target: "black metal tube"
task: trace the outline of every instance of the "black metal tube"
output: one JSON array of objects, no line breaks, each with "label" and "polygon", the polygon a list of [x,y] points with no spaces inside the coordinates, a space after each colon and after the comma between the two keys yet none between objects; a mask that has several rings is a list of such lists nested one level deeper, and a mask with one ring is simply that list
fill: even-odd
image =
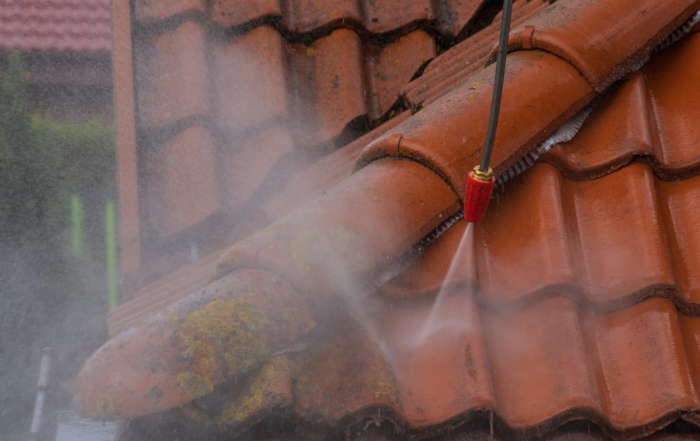
[{"label": "black metal tube", "polygon": [[505,67],[507,48],[511,18],[512,0],[504,0],[497,58],[496,67],[496,74],[491,108],[488,128],[483,152],[480,165],[480,170],[484,172],[488,171],[497,127],[504,81]]}]

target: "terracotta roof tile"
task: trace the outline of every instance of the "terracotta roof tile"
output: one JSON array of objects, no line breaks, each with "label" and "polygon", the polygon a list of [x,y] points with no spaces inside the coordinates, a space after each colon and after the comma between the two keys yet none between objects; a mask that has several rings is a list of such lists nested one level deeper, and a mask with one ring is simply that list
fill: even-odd
[{"label": "terracotta roof tile", "polygon": [[[291,163],[308,164],[390,117],[390,109],[400,109],[399,90],[413,77],[424,62],[435,55],[435,37],[423,31],[406,29],[386,42],[367,39],[353,29],[331,29],[328,35],[313,35],[311,40],[289,36],[274,22],[267,26],[264,22],[233,32],[225,31],[206,21],[201,14],[178,12],[166,8],[148,18],[143,15],[134,35],[135,80],[140,146],[142,152],[161,148],[168,139],[192,125],[208,127],[215,136],[216,149],[224,160],[216,167],[216,173],[201,179],[211,179],[207,187],[221,189],[227,216],[243,205],[233,194],[257,195],[260,206],[276,196],[273,191],[259,189],[271,187],[283,188],[286,177],[266,176],[283,162],[267,162],[267,169],[256,169],[264,179],[253,179],[262,187],[253,189],[252,183],[245,183],[246,191],[229,187],[241,179],[229,177],[226,156],[232,145],[251,145],[250,136],[279,124],[284,125],[291,135],[295,154],[283,160],[279,154],[270,156]],[[167,234],[157,228],[143,237],[157,240]],[[161,193],[143,187],[141,193],[155,197]],[[147,155],[141,166],[149,167]],[[154,206],[161,206],[164,201],[153,201]],[[176,16],[163,18],[172,12]]]},{"label": "terracotta roof tile", "polygon": [[[439,13],[450,18],[449,29],[464,28],[480,7],[481,1],[445,1],[433,7],[430,2],[409,2],[397,13],[383,4],[352,2],[273,1],[215,1],[211,9],[214,19],[206,18],[207,6],[198,0],[184,0],[163,5],[147,0],[135,2],[136,31],[134,37],[136,96],[142,149],[159,148],[171,137],[194,124],[208,127],[216,134],[217,150],[234,144],[251,143],[250,137],[277,124],[285,125],[291,135],[295,151],[308,163],[390,117],[389,112],[401,108],[399,91],[413,78],[424,63],[436,55],[435,30],[427,25],[428,32],[416,28],[416,23],[435,23]],[[241,191],[229,187],[235,179],[228,177],[224,167],[218,167],[207,186],[220,188],[229,195]],[[246,194],[258,194],[252,183],[246,183]],[[257,169],[265,176],[276,164],[269,160],[267,170]],[[225,207],[232,208],[237,198],[227,197]],[[391,32],[390,37],[378,37],[384,30]],[[227,31],[222,25],[237,28]],[[160,194],[144,189],[147,194]],[[267,181],[255,179],[261,185]]]},{"label": "terracotta roof tile", "polygon": [[216,173],[217,160],[212,139],[208,131],[200,127],[194,127],[181,132],[172,138],[160,149],[154,152],[146,158],[149,199],[152,203],[147,209],[151,221],[156,230],[162,234],[171,234],[192,226],[202,221],[219,209],[220,204],[218,190],[213,181],[199,178]]},{"label": "terracotta roof tile", "polygon": [[370,47],[369,53],[370,61],[368,65],[369,72],[368,77],[374,79],[370,83],[370,105],[369,116],[374,119],[379,119],[399,100],[399,92],[411,79],[425,61],[434,58],[437,54],[434,39],[424,32],[419,30],[403,36],[396,42],[381,49]]},{"label": "terracotta roof tile", "polygon": [[[464,188],[466,176],[477,163],[486,133],[493,86],[495,64],[472,76],[469,82],[456,85],[451,92],[416,114],[393,133],[383,137],[367,146],[358,162],[358,168],[384,156],[409,158],[427,165],[441,175],[461,199]],[[571,65],[557,57],[540,51],[519,51],[509,56],[503,92],[505,98],[502,102],[492,161],[494,171],[498,175],[504,172],[528,151],[543,141],[545,137],[574,115],[594,97],[590,86]],[[465,121],[469,121],[469,130],[465,132]]]},{"label": "terracotta roof tile", "polygon": [[[478,271],[485,302],[496,304],[533,301],[534,297],[546,295],[551,286],[567,286],[571,296],[609,308],[652,294],[657,290],[668,291],[675,285],[664,226],[673,222],[662,217],[659,209],[654,175],[648,167],[641,164],[633,164],[602,179],[582,182],[566,181],[553,167],[539,166],[527,175],[528,185],[520,181],[499,194],[499,205],[504,207],[488,215],[489,227],[478,240],[484,246],[484,256],[478,260]],[[500,233],[505,225],[514,226],[509,220],[515,213],[533,209],[540,214],[527,219],[517,226],[529,234],[515,234],[507,239]],[[521,278],[507,277],[514,265],[524,269]],[[603,204],[593,195],[604,194],[617,204]],[[512,253],[514,245],[528,252]]]},{"label": "terracotta roof tile", "polygon": [[698,201],[700,196],[692,187],[697,184],[698,178],[696,177],[686,181],[670,182],[662,182],[658,184],[661,189],[659,203],[662,208],[662,213],[676,223],[677,227],[671,231],[667,231],[667,239],[670,246],[671,258],[674,265],[674,270],[676,286],[675,294],[679,301],[692,306],[692,311],[697,311],[696,305],[700,304],[700,275],[694,270],[700,262],[700,255],[696,243],[694,226],[700,214]]},{"label": "terracotta roof tile", "polygon": [[240,206],[249,202],[254,193],[276,163],[295,149],[288,128],[277,125],[268,129],[263,130],[239,143],[234,142],[226,143],[222,149],[224,183],[228,193],[228,204],[232,207]]},{"label": "terracotta roof tile", "polygon": [[387,32],[400,27],[406,24],[423,20],[430,20],[436,17],[435,11],[433,9],[430,0],[418,0],[410,2],[379,2],[367,0],[364,5],[366,19],[365,26],[370,32],[377,33]]},{"label": "terracotta roof tile", "polygon": [[[693,145],[699,138],[691,139],[688,133],[693,124],[691,116],[697,111],[694,104],[700,95],[696,89],[683,86],[693,77],[693,72],[697,70],[700,65],[697,55],[700,50],[700,37],[696,33],[685,40],[685,44],[671,48],[647,67],[643,69],[644,76],[648,79],[649,97],[653,104],[653,111],[652,115],[656,117],[655,125],[664,129],[658,131],[658,148],[659,152],[654,154],[665,169],[670,169],[679,174],[690,165],[697,165],[697,153]],[[670,110],[672,106],[678,115],[672,116]],[[654,133],[652,128],[650,135]]]},{"label": "terracotta roof tile", "polygon": [[[375,315],[384,342],[389,345],[383,349],[363,329],[341,326],[302,357],[296,359],[296,368],[289,379],[294,399],[293,409],[302,419],[328,425],[345,420],[351,415],[372,415],[381,407],[383,417],[395,421],[399,430],[416,430],[474,416],[476,411],[492,409],[509,429],[535,432],[539,426],[553,427],[578,418],[591,418],[613,431],[639,434],[644,427],[651,432],[682,412],[692,413],[700,404],[692,379],[699,376],[697,361],[700,354],[693,340],[700,324],[697,318],[681,315],[669,300],[652,298],[620,311],[603,314],[579,305],[567,297],[563,286],[557,297],[543,300],[523,309],[490,310],[480,307],[467,289],[458,289],[445,299],[440,318],[447,326],[419,351],[410,342],[417,332],[416,323],[424,323],[433,305],[430,301],[379,301],[381,313]],[[341,381],[320,382],[333,371]],[[448,240],[459,241],[460,234],[452,234]],[[464,224],[453,227],[460,233],[464,232]],[[353,366],[363,367],[358,373]]]},{"label": "terracotta roof tile", "polygon": [[[434,434],[440,428],[457,427],[492,411],[497,439],[535,439],[570,421],[590,419],[614,437],[635,439],[658,430],[680,416],[692,421],[700,403],[694,382],[700,374],[697,362],[700,354],[694,342],[700,326],[698,318],[681,315],[671,301],[654,297],[617,312],[601,314],[582,308],[569,298],[557,297],[544,300],[524,309],[505,311],[486,311],[465,291],[445,298],[443,320],[449,324],[419,349],[408,342],[417,335],[416,323],[426,321],[433,303],[409,301],[380,305],[372,324],[380,329],[383,346],[359,325],[337,323],[316,345],[299,356],[284,354],[271,358],[255,375],[238,384],[239,393],[224,400],[226,410],[240,417],[229,421],[215,412],[205,413],[194,404],[174,411],[176,417],[210,422],[212,429],[237,434],[246,426],[266,416],[270,409],[278,409],[292,419],[299,419],[322,432],[332,432],[337,421],[358,422],[360,427],[376,422],[389,425],[402,436]],[[267,399],[251,409],[245,399],[258,393]]]},{"label": "terracotta roof tile", "polygon": [[166,307],[207,285],[211,274],[217,261],[220,256],[220,252],[216,252],[204,257],[174,273],[165,276],[139,290],[131,301],[115,309],[111,310],[108,316],[108,323],[110,335],[116,335],[135,325],[140,321]]},{"label": "terracotta roof tile", "polygon": [[288,8],[284,23],[287,28],[294,32],[304,33],[312,31],[319,28],[327,27],[333,23],[341,25],[347,20],[349,25],[352,21],[360,23],[363,21],[363,16],[361,2],[354,0],[292,0],[286,2]]},{"label": "terracotta roof tile", "polygon": [[108,52],[112,49],[110,0],[0,0],[0,49],[5,50],[46,51]]},{"label": "terracotta roof tile", "polygon": [[289,44],[290,70],[295,111],[291,114],[294,137],[299,146],[310,146],[337,136],[351,120],[366,113],[365,85],[363,67],[363,46],[359,35],[353,31],[345,29],[339,29],[327,36],[319,38],[311,47],[301,44]]},{"label": "terracotta roof tile", "polygon": [[355,168],[355,164],[362,150],[366,145],[405,120],[410,116],[410,111],[405,111],[375,129],[320,160],[298,173],[288,182],[283,191],[269,201],[264,207],[269,220],[276,220],[298,207],[318,196],[328,189],[350,176]]},{"label": "terracotta roof tile", "polygon": [[220,129],[231,134],[253,128],[271,120],[286,118],[289,112],[286,85],[283,42],[279,34],[269,26],[262,26],[246,34],[235,38],[218,41],[213,50],[214,56],[217,113]]},{"label": "terracotta roof tile", "polygon": [[[692,117],[695,113],[694,103],[700,96],[696,90],[686,86],[700,65],[696,55],[700,50],[700,38],[694,34],[685,39],[683,44],[675,45],[659,54],[638,73],[630,75],[626,82],[604,99],[595,113],[573,141],[564,147],[555,147],[546,160],[558,166],[568,177],[598,176],[617,169],[637,157],[651,163],[656,173],[668,179],[694,175],[698,173],[698,159],[696,151],[696,140],[688,133],[694,133]],[[627,109],[647,109],[647,111],[626,112]]]},{"label": "terracotta roof tile", "polygon": [[[526,26],[532,26],[533,30],[529,35],[528,49],[540,49],[556,55],[568,61],[580,71],[597,92],[601,92],[611,85],[609,72],[614,72],[618,76],[627,72],[655,48],[667,36],[681,25],[694,13],[698,10],[698,2],[687,0],[662,5],[651,0],[648,4],[649,8],[641,8],[630,14],[628,2],[600,3],[584,8],[573,9],[567,5],[556,3],[549,7],[546,14],[541,14],[528,21]],[[508,45],[510,51],[524,48],[522,37],[525,25],[520,25],[511,31]],[[621,51],[616,45],[624,45],[627,50]],[[611,22],[610,17],[619,17],[616,22]],[[495,47],[492,52],[495,56]]]},{"label": "terracotta roof tile", "polygon": [[453,0],[445,2],[441,2],[439,10],[438,27],[441,32],[446,35],[458,35],[466,30],[466,25],[473,20],[477,13],[483,6],[485,2],[472,0]]},{"label": "terracotta roof tile", "polygon": [[214,21],[226,26],[236,26],[258,20],[265,17],[275,16],[279,16],[281,12],[280,0],[256,0],[252,1],[230,0],[214,0],[212,13]]},{"label": "terracotta roof tile", "polygon": [[428,0],[420,0],[399,3],[377,2],[370,0],[334,0],[330,1],[310,0],[258,0],[246,2],[242,5],[235,0],[218,0],[214,3],[213,20],[222,25],[235,27],[250,23],[273,19],[281,19],[285,29],[295,33],[307,33],[335,27],[353,27],[375,34],[391,32],[404,27],[414,27],[419,22],[436,24],[439,31],[450,36],[458,35],[473,18],[483,3],[483,0],[442,0],[435,2]]},{"label": "terracotta roof tile", "polygon": [[[281,193],[264,207],[269,219],[276,220],[298,207],[311,200],[352,174],[357,157],[366,144],[403,121],[411,114],[407,111],[343,148],[319,161],[295,176]],[[144,287],[135,294],[135,299],[111,311],[108,322],[110,335],[114,336],[135,325],[147,317],[204,287],[207,283],[221,252],[217,252]],[[263,170],[270,166],[265,154],[255,150],[255,147],[268,148],[266,143],[251,143],[247,155],[255,156],[253,163],[262,163]],[[263,138],[267,137],[278,140],[273,145],[288,139],[280,126],[262,134]],[[247,179],[238,178],[244,189],[236,191],[246,191]],[[236,178],[235,170],[231,171],[230,180]],[[230,161],[231,166],[236,167],[241,165],[234,161]],[[263,174],[257,173],[254,179],[260,179]],[[273,148],[272,155],[278,154]],[[232,183],[227,188],[235,188]],[[242,173],[251,173],[247,169]]]},{"label": "terracotta roof tile", "polygon": [[[213,284],[143,324],[117,337],[90,361],[79,381],[84,410],[100,417],[141,415],[173,408],[166,417],[196,422],[214,433],[242,434],[261,421],[277,418],[308,435],[349,434],[353,427],[384,426],[397,437],[435,437],[450,431],[467,436],[472,421],[490,421],[497,439],[558,437],[557,429],[583,419],[601,427],[601,438],[640,438],[680,418],[699,427],[700,329],[697,266],[700,181],[694,167],[698,135],[694,69],[700,35],[694,34],[662,53],[604,97],[572,143],[559,145],[536,165],[500,188],[483,222],[473,228],[455,276],[444,279],[467,227],[464,221],[454,223],[465,172],[477,162],[491,93],[492,66],[443,96],[426,95],[432,103],[379,137],[361,155],[357,171],[320,196],[227,251],[218,263]],[[604,44],[612,53],[603,76],[594,65],[585,79],[567,60],[539,51],[518,51],[509,56],[505,98],[492,166],[502,172],[593,98],[592,88],[621,79],[619,67],[642,55],[633,51],[649,46],[675,17],[659,16],[657,21],[631,24]],[[313,83],[328,85],[341,53],[351,60],[363,51],[364,40],[355,30],[341,29],[309,44],[284,42],[298,51],[296,62],[314,75]],[[186,347],[198,316],[222,317],[216,307],[221,301],[244,302],[228,311],[223,326],[270,316],[276,323],[244,328],[255,336],[241,344],[245,351],[231,352],[231,333],[202,327],[197,335],[212,345]],[[166,294],[147,294],[113,314],[113,330],[134,322],[150,301],[164,301]],[[349,174],[347,158],[356,157],[356,144],[311,167],[337,167],[339,176]],[[440,327],[421,345],[421,326],[438,306]],[[568,0],[569,12],[583,18],[589,5]],[[333,55],[328,62],[304,59],[324,50]],[[620,2],[635,11],[659,5]],[[344,53],[334,41],[357,41]],[[301,188],[315,185],[300,178],[288,189]],[[680,0],[672,5],[679,17],[686,13]],[[340,178],[320,175],[321,186]],[[298,340],[311,326],[312,316],[317,330]],[[448,295],[438,302],[435,295],[443,287]],[[442,225],[447,231],[431,244]],[[341,69],[339,82],[351,75]],[[361,297],[381,285],[375,295]],[[156,399],[145,392],[160,391]]]},{"label": "terracotta roof tile", "polygon": [[178,14],[193,12],[197,12],[201,13],[207,11],[207,7],[206,0],[172,0],[168,1],[148,0],[133,0],[135,18],[139,21],[153,21],[166,19]]},{"label": "terracotta roof tile", "polygon": [[140,44],[135,47],[135,78],[138,85],[137,96],[138,122],[143,127],[149,128],[172,124],[186,117],[197,115],[209,115],[211,111],[209,73],[206,50],[205,32],[201,25],[189,20],[171,31],[154,37],[151,44]]},{"label": "terracotta roof tile", "polygon": [[[400,93],[415,107],[426,104],[443,95],[453,88],[455,84],[464,81],[477,72],[484,68],[490,49],[497,40],[501,22],[496,18],[493,23],[430,62],[424,71],[422,76],[404,87]],[[544,9],[548,6],[548,2],[539,0],[526,1],[518,0],[513,3],[512,19],[512,27],[518,26]]]}]

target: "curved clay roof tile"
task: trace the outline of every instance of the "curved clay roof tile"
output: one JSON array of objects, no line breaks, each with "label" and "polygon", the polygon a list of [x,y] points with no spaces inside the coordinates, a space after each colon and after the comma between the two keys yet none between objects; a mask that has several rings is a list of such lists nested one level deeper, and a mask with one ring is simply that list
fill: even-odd
[{"label": "curved clay roof tile", "polygon": [[[490,102],[492,73],[489,69],[396,127],[393,133],[370,145],[363,153],[358,171],[320,197],[231,248],[219,261],[215,282],[144,323],[112,339],[87,362],[77,381],[77,401],[83,414],[100,418],[128,417],[166,410],[207,394],[228,379],[257,370],[272,355],[290,347],[317,322],[333,321],[337,311],[351,307],[359,294],[370,292],[412,247],[459,210],[464,175],[478,160]],[[623,67],[635,62],[640,51],[655,45],[667,30],[686,19],[692,6],[684,0],[658,6],[651,2],[608,2],[615,14],[602,14],[598,3],[589,5],[577,0],[560,1],[550,13],[557,11],[580,18],[579,26],[550,31],[572,55],[594,52],[599,61],[586,58],[573,64],[587,73],[586,79],[566,60],[543,51],[524,51],[511,55],[508,67],[502,120],[493,157],[493,167],[501,173],[593,98],[595,89],[618,79]],[[627,24],[635,30],[607,34],[607,28],[616,29],[621,15],[641,16],[643,10],[657,11],[657,19]],[[602,32],[606,42],[596,45],[594,31]],[[589,29],[590,38],[574,37],[572,33]],[[584,17],[593,17],[584,27]]]}]

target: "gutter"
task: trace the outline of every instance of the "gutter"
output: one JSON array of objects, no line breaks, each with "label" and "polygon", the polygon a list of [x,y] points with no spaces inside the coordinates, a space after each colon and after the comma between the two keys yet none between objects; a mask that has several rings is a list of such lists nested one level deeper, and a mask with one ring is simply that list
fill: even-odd
[{"label": "gutter", "polygon": [[[479,163],[493,91],[494,66],[488,67],[369,146],[362,152],[354,174],[328,192],[228,250],[220,260],[210,285],[110,341],[87,362],[76,383],[76,405],[83,415],[105,419],[132,417],[167,410],[208,394],[225,381],[259,368],[269,357],[294,345],[315,327],[333,326],[335,317],[346,312],[359,298],[371,292],[382,279],[414,246],[437,231],[460,211],[467,173]],[[520,37],[520,49],[514,45],[505,70],[504,100],[492,158],[494,172],[498,177],[532,151],[555,130],[586,106],[595,96],[647,56],[658,43],[700,8],[700,0],[667,2],[629,0],[607,1],[560,0],[523,27],[535,26],[530,39]]]}]

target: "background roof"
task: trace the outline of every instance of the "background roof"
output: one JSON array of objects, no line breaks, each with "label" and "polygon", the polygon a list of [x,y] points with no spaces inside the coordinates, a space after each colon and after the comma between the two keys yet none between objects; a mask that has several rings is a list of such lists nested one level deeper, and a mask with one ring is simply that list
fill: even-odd
[{"label": "background roof", "polygon": [[111,12],[110,0],[0,0],[0,49],[30,51],[72,51],[103,52],[111,50]]}]

